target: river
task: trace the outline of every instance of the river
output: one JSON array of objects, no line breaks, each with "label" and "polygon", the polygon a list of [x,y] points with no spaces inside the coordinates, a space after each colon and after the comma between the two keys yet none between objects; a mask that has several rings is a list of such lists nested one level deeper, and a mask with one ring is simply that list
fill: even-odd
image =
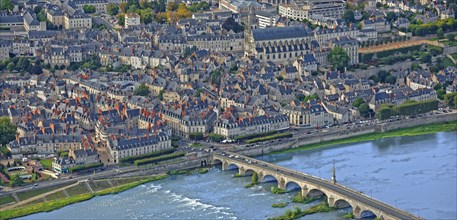
[{"label": "river", "polygon": [[[457,132],[449,132],[410,137],[401,137],[351,144],[341,145],[313,150],[267,155],[259,158],[285,167],[330,179],[331,175],[332,160],[335,160],[336,170],[336,177],[339,183],[361,191],[370,196],[427,219],[457,219]],[[247,189],[242,186],[250,182],[250,177],[238,178],[232,177],[236,170],[222,171],[218,168],[213,168],[206,174],[198,174],[183,176],[176,176],[143,185],[116,195],[96,197],[88,201],[75,204],[47,213],[40,213],[24,217],[23,219],[61,219],[65,218],[82,219],[92,218],[97,219],[125,219],[129,218],[150,219],[262,219],[283,214],[287,208],[299,207],[305,209],[317,203],[307,204],[290,204],[285,208],[271,208],[272,203],[289,202],[296,192],[279,195],[271,194],[270,189],[275,183],[269,182]],[[322,213],[306,216],[301,219],[342,219],[342,215],[350,210],[346,209],[327,213]]]}]

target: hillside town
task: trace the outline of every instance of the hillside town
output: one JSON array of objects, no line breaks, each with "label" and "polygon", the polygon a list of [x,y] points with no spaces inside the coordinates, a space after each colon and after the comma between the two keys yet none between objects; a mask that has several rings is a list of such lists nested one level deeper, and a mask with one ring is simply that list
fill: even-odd
[{"label": "hillside town", "polygon": [[281,0],[159,1],[129,0],[2,0],[0,8],[0,113],[2,130],[1,183],[5,186],[18,186],[54,178],[70,178],[74,175],[117,168],[121,165],[133,166],[192,157],[212,148],[235,148],[240,145],[299,137],[340,129],[348,130],[402,119],[454,112],[457,107],[457,32],[456,4],[444,1],[414,0],[403,1],[387,0]]}]

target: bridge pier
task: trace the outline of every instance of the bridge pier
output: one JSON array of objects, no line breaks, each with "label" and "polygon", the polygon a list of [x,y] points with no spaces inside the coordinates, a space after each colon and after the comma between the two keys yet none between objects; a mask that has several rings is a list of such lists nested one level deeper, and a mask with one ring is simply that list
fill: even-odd
[{"label": "bridge pier", "polygon": [[285,180],[282,178],[281,177],[278,181],[278,188],[281,189],[286,190]]},{"label": "bridge pier", "polygon": [[227,170],[229,165],[228,164],[227,162],[223,162],[222,165],[222,171],[223,171]]},{"label": "bridge pier", "polygon": [[327,199],[328,201],[327,200],[329,207],[335,207],[335,202],[336,202],[334,198],[330,196],[329,195]]},{"label": "bridge pier", "polygon": [[309,191],[306,187],[305,185],[303,188],[302,186],[301,193],[301,194],[303,197],[307,197],[309,193]]},{"label": "bridge pier", "polygon": [[239,175],[241,176],[245,176],[246,171],[244,167],[241,167],[237,170],[239,170]]},{"label": "bridge pier", "polygon": [[360,219],[362,211],[359,206],[354,207],[356,208],[353,207],[353,214],[355,219]]}]

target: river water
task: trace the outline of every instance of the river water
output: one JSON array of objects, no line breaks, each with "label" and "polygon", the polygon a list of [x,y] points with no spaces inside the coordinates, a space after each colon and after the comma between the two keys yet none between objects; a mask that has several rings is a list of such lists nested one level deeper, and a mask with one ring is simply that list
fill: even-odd
[{"label": "river water", "polygon": [[[457,131],[410,137],[399,137],[361,143],[341,145],[308,151],[300,151],[262,156],[258,158],[279,165],[325,178],[331,179],[332,160],[335,160],[337,182],[363,192],[368,195],[427,219],[457,219]],[[199,175],[176,176],[143,185],[119,194],[96,197],[88,201],[71,205],[48,213],[41,213],[24,217],[24,219],[62,219],[66,218],[79,219],[125,219],[129,218],[146,219],[265,219],[283,214],[287,208],[299,207],[305,209],[317,203],[305,204],[290,204],[285,208],[271,208],[272,203],[289,202],[296,192],[279,195],[271,194],[270,189],[275,183],[269,182],[247,189],[242,186],[250,182],[250,177],[238,178],[232,177],[236,170],[222,171],[218,168],[212,168],[207,174]],[[342,219],[342,215],[350,210],[346,209],[327,213],[322,213],[306,216],[301,219]]]}]

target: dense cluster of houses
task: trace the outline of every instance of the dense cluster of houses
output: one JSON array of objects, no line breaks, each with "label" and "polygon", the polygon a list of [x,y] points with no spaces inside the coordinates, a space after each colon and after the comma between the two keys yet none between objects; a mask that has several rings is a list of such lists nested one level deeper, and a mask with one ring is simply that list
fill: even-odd
[{"label": "dense cluster of houses", "polygon": [[[53,169],[62,173],[74,166],[99,163],[98,148],[105,147],[113,163],[117,163],[124,158],[172,148],[172,135],[186,139],[200,134],[204,137],[213,133],[231,139],[241,135],[249,135],[289,129],[296,126],[321,127],[334,124],[352,122],[360,119],[359,110],[351,105],[359,96],[376,112],[383,103],[397,105],[409,100],[423,101],[438,98],[433,86],[438,84],[447,85],[446,92],[456,92],[456,69],[451,67],[434,74],[424,70],[400,70],[390,73],[397,78],[395,84],[377,83],[365,76],[355,75],[345,70],[331,70],[327,56],[333,48],[340,47],[349,55],[349,66],[359,63],[359,42],[378,39],[378,35],[391,31],[391,26],[376,8],[376,1],[369,1],[368,7],[373,15],[361,22],[361,29],[343,22],[344,2],[337,0],[312,0],[295,5],[290,1],[221,1],[219,6],[226,11],[195,13],[190,19],[182,19],[173,24],[142,24],[136,14],[126,14],[127,25],[117,30],[92,28],[93,18],[82,11],[84,5],[94,5],[98,13],[104,13],[109,0],[72,0],[61,4],[42,2],[22,6],[0,16],[0,27],[8,27],[0,41],[0,61],[5,61],[14,56],[32,58],[58,70],[54,72],[47,69],[40,75],[2,73],[0,83],[0,116],[8,116],[18,129],[18,136],[7,145],[15,159],[56,156],[59,151],[69,151],[68,156],[56,158]],[[314,29],[286,18],[305,19],[324,22],[323,17],[334,17],[333,22]],[[46,13],[47,22],[63,29],[47,31],[45,22],[39,21],[33,9],[39,5]],[[236,33],[223,27],[230,20],[245,24],[244,31]],[[145,85],[148,94],[139,94],[135,91]],[[441,18],[451,12],[444,8],[439,8]],[[405,28],[406,21],[400,19],[394,25]],[[395,0],[380,3],[397,7]],[[270,8],[279,5],[279,16]],[[358,11],[354,16],[361,21],[361,15]]]}]

